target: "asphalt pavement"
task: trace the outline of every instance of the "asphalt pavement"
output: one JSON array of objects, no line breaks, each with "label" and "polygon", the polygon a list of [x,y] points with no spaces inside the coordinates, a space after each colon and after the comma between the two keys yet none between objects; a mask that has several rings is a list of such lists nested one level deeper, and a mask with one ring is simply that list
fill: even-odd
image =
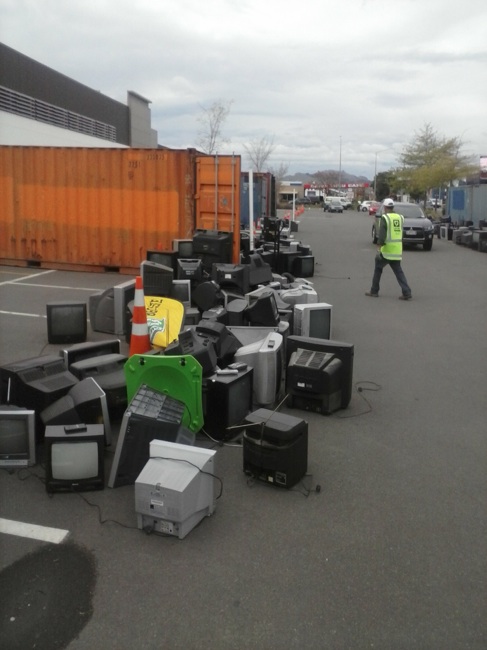
[{"label": "asphalt pavement", "polygon": [[[3,649],[195,650],[210,648],[217,650],[346,650],[485,650],[487,646],[487,471],[485,408],[487,341],[486,255],[435,237],[432,251],[405,250],[403,267],[414,296],[410,302],[399,301],[400,290],[390,268],[384,270],[379,299],[365,297],[373,274],[375,249],[370,239],[371,217],[353,210],[333,215],[312,207],[301,216],[295,238],[311,245],[316,261],[314,284],[321,300],[333,304],[332,338],[355,344],[353,395],[349,408],[327,416],[282,407],[283,411],[309,421],[308,475],[291,491],[250,481],[242,470],[242,446],[217,446],[216,467],[224,487],[215,512],[182,539],[147,534],[137,529],[133,486],[76,494],[46,494],[42,464],[19,472],[0,471],[0,518],[69,531],[61,545],[0,532],[0,644]],[[122,282],[127,276],[0,267],[0,364],[58,351],[48,343],[44,304],[50,300],[83,299],[103,288]],[[90,340],[109,336],[89,331]],[[114,451],[107,451],[106,463],[109,468]],[[197,444],[209,446],[209,441],[198,437]]]}]

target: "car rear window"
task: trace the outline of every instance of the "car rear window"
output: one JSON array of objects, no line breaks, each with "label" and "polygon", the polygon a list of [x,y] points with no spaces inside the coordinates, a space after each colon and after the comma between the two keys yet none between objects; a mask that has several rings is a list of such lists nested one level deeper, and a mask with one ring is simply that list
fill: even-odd
[{"label": "car rear window", "polygon": [[401,214],[405,217],[414,218],[425,218],[424,214],[419,206],[412,204],[408,205],[395,205],[394,211]]}]

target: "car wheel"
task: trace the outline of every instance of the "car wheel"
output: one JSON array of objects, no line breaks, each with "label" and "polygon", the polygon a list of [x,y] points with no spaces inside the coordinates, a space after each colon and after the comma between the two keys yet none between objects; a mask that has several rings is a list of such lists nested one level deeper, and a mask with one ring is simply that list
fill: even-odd
[{"label": "car wheel", "polygon": [[363,207],[362,206],[361,211],[366,212],[368,211],[368,208],[367,207]]},{"label": "car wheel", "polygon": [[423,244],[423,250],[426,251],[431,251],[432,249],[433,239],[426,241]]},{"label": "car wheel", "polygon": [[378,239],[377,237],[375,225],[373,226],[372,227],[372,240],[373,244],[377,244]]}]

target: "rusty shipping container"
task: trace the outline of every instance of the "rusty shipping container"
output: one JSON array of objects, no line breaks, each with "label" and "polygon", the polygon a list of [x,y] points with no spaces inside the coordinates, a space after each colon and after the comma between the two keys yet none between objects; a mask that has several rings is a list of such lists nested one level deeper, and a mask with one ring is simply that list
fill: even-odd
[{"label": "rusty shipping container", "polygon": [[173,239],[190,238],[197,227],[234,232],[234,258],[238,259],[240,223],[239,218],[240,158],[233,156],[203,156],[194,150],[77,148],[2,146],[0,150],[0,264],[99,271],[108,270],[129,273],[137,270],[148,249],[171,250]]}]

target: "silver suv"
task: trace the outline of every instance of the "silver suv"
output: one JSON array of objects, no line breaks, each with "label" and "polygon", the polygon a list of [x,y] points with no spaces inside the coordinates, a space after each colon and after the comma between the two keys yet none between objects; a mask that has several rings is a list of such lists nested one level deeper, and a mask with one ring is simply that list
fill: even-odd
[{"label": "silver suv", "polygon": [[[415,245],[422,244],[424,251],[431,251],[433,242],[434,227],[431,221],[425,216],[423,211],[419,205],[411,203],[403,203],[399,202],[394,204],[394,212],[403,215],[404,219],[403,236],[403,245]],[[383,213],[383,202],[374,214],[374,223],[372,227],[372,240],[375,245],[380,226],[380,219]]]}]

